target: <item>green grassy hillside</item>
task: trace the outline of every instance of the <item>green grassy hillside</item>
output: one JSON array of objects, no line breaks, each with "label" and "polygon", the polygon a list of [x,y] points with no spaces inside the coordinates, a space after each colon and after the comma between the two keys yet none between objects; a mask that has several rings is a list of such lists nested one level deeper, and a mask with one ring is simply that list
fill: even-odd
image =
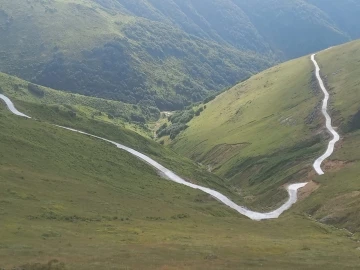
[{"label": "green grassy hillside", "polygon": [[[137,150],[150,156],[164,165],[193,181],[207,185],[223,191],[236,200],[242,200],[231,193],[222,180],[218,177],[212,174],[207,173],[205,169],[193,164],[188,158],[184,158],[174,152],[174,151],[164,147],[146,137],[149,130],[138,122],[128,122],[128,118],[134,115],[138,115],[142,117],[141,112],[147,109],[134,106],[115,101],[102,100],[98,98],[86,97],[74,94],[66,93],[47,88],[36,86],[37,91],[32,90],[35,86],[29,87],[29,83],[11,76],[0,74],[0,86],[1,92],[9,97],[16,102],[18,108],[26,114],[31,116],[37,121],[70,127],[109,139],[116,141]],[[114,110],[118,113],[118,118],[108,116]]]},{"label": "green grassy hillside", "polygon": [[[313,181],[327,183],[326,179],[333,178],[331,171],[341,169],[338,177],[343,177],[350,182],[339,181],[349,188],[345,190],[337,189],[337,181],[334,180],[332,193],[324,195],[325,184],[310,198],[317,198],[318,208],[327,203],[326,199],[337,193],[357,192],[359,186],[357,182],[358,178],[356,163],[358,156],[354,147],[357,143],[357,130],[359,126],[359,80],[356,75],[359,67],[360,51],[360,42],[356,41],[347,45],[337,47],[319,54],[319,63],[324,67],[323,74],[329,86],[331,97],[331,114],[334,118],[334,124],[340,129],[343,139],[333,157],[334,161],[325,164],[330,173],[322,177],[315,177],[311,166],[314,159],[324,151],[329,136],[324,129],[324,121],[320,111],[320,106],[323,96],[313,75],[313,67],[309,56],[291,61],[275,67],[257,75],[222,94],[208,104],[206,109],[189,123],[189,127],[173,142],[173,149],[211,168],[213,172],[228,179],[230,184],[241,189],[241,193],[251,206],[262,207],[274,204],[286,195],[280,187],[289,182]],[[349,220],[349,227],[358,231],[359,225],[356,219],[357,208],[348,206],[347,219],[344,213],[337,213],[346,220],[335,220],[333,224],[345,224]],[[330,215],[331,207],[324,212]],[[352,169],[346,169],[350,164]],[[318,209],[312,209],[312,213]]]},{"label": "green grassy hillside", "polygon": [[[26,81],[1,73],[0,74],[0,92],[16,100],[39,105],[46,106],[51,105],[54,110],[61,114],[66,115],[69,119],[86,118],[116,125],[137,131],[138,133],[149,136],[149,130],[145,124],[158,119],[160,114],[159,110],[155,107],[143,105],[134,105],[125,103],[118,101],[114,101],[64,92],[62,92],[30,83]],[[30,110],[28,114],[33,115],[34,112]],[[44,115],[39,115],[38,118],[44,118]]]},{"label": "green grassy hillside", "polygon": [[318,219],[330,224],[339,225],[353,231],[358,231],[360,227],[359,217],[360,213],[359,203],[360,201],[360,151],[359,153],[360,142],[360,79],[358,75],[360,71],[360,42],[354,42],[343,46],[334,48],[328,51],[320,53],[318,57],[321,68],[332,97],[331,101],[332,107],[332,114],[334,118],[334,122],[342,136],[342,140],[335,153],[330,159],[329,166],[329,173],[317,180],[322,184],[321,188],[308,199],[304,203],[303,209]]},{"label": "green grassy hillside", "polygon": [[31,102],[14,99],[17,107],[41,120],[25,119],[14,116],[0,103],[0,222],[1,230],[0,267],[6,269],[75,269],[79,270],[106,269],[205,269],[349,269],[357,269],[359,262],[357,236],[319,224],[296,212],[287,212],[280,220],[255,222],[241,216],[204,194],[160,178],[154,170],[139,160],[107,143],[55,127],[45,120],[68,124],[126,144],[150,155],[170,167],[172,162],[176,172],[194,181],[211,186],[225,193],[227,189],[220,180],[157,144],[119,127],[83,117],[75,119],[54,111],[53,107]]},{"label": "green grassy hillside", "polygon": [[322,98],[312,74],[313,68],[310,59],[306,57],[288,62],[259,74],[225,92],[206,105],[206,109],[189,123],[189,128],[176,138],[171,147],[177,151],[197,161],[209,166],[213,172],[228,179],[232,185],[241,189],[241,195],[248,199],[251,205],[256,206],[261,200],[264,206],[276,203],[286,196],[286,191],[278,188],[291,180],[297,181],[301,178],[305,179],[314,157],[320,154],[324,149],[326,136],[319,133],[323,124],[320,112],[316,109]]}]

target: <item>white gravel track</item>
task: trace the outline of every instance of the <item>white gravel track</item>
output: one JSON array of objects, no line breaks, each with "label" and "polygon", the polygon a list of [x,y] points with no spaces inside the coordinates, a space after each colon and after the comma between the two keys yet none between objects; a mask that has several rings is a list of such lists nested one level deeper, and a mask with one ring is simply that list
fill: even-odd
[{"label": "white gravel track", "polygon": [[[306,183],[300,183],[292,184],[287,187],[287,191],[289,196],[288,200],[279,208],[267,213],[256,212],[249,210],[243,206],[239,206],[224,195],[216,191],[209,188],[194,184],[188,182],[149,157],[135,150],[123,145],[107,139],[83,132],[75,129],[59,126],[57,127],[66,129],[70,131],[93,137],[113,144],[117,147],[132,154],[150,165],[160,172],[168,179],[172,181],[189,187],[195,189],[200,190],[210,195],[219,201],[243,215],[253,220],[275,219],[279,217],[282,213],[290,208],[297,200],[297,194],[299,189],[308,184]],[[321,168],[322,162],[333,153],[335,144],[340,138],[339,134],[334,129],[331,124],[331,118],[327,112],[329,94],[326,89],[320,75],[320,69],[315,59],[315,54],[310,57],[315,66],[315,73],[320,86],[324,94],[323,106],[322,107],[322,112],[326,120],[326,127],[333,136],[333,138],[329,143],[328,147],[325,153],[314,162],[313,166],[316,172],[320,175],[325,174]],[[18,111],[10,99],[0,93],[0,98],[4,101],[10,111],[16,115],[27,118],[32,118]]]}]

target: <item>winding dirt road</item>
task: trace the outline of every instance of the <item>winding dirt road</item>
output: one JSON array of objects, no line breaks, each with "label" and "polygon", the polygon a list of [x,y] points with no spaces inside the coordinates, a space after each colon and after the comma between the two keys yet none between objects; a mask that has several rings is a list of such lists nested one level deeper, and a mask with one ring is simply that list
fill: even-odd
[{"label": "winding dirt road", "polygon": [[311,59],[314,64],[316,77],[322,90],[324,94],[324,98],[322,108],[322,113],[324,116],[326,120],[326,127],[333,137],[333,139],[329,142],[328,147],[325,153],[321,156],[314,162],[313,166],[315,170],[319,175],[323,175],[325,173],[324,172],[321,168],[321,166],[325,159],[326,159],[331,156],[334,150],[335,145],[340,139],[340,135],[336,132],[332,126],[332,121],[330,116],[327,111],[329,98],[329,94],[320,75],[320,68],[316,60],[315,59],[315,54],[313,54],[312,56],[311,54]]},{"label": "winding dirt road", "polygon": [[[61,126],[56,126],[73,132],[74,132],[89,136],[108,142],[114,145],[118,148],[128,152],[147,163],[159,171],[163,176],[172,181],[189,187],[195,189],[200,190],[214,197],[219,201],[243,215],[253,220],[275,219],[279,217],[282,213],[290,208],[297,200],[297,193],[300,188],[304,187],[308,183],[298,183],[287,186],[287,190],[289,196],[288,200],[282,206],[275,210],[267,213],[254,212],[236,204],[227,197],[216,191],[205,187],[190,183],[186,181],[151,158],[135,150],[123,145],[107,139],[90,134],[74,129]],[[327,111],[328,102],[329,98],[329,94],[326,89],[320,75],[320,69],[315,59],[315,54],[310,57],[316,67],[315,72],[321,88],[324,93],[322,112],[326,120],[326,126],[329,131],[334,137],[329,143],[328,147],[325,153],[314,162],[313,166],[316,172],[320,175],[324,174],[321,168],[322,162],[333,153],[335,144],[339,140],[340,136],[334,129],[331,124],[331,119]],[[9,98],[1,94],[0,93],[0,98],[5,102],[9,110],[16,115],[28,118],[32,118],[20,112],[19,112]]]}]

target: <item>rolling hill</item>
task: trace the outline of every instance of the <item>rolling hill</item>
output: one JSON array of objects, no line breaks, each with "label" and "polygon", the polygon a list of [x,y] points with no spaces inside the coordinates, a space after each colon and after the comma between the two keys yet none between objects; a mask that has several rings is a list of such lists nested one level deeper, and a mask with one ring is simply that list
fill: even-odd
[{"label": "rolling hill", "polygon": [[[173,149],[209,167],[214,173],[227,179],[231,185],[238,188],[250,205],[264,209],[277,202],[286,194],[280,187],[289,182],[314,181],[312,189],[317,189],[304,204],[308,207],[307,211],[326,222],[347,227],[353,231],[357,231],[360,225],[357,220],[358,210],[355,203],[359,198],[357,193],[359,176],[358,167],[359,157],[355,149],[358,143],[359,119],[359,79],[356,75],[359,69],[360,53],[360,42],[357,41],[321,52],[317,56],[322,69],[322,73],[331,95],[331,114],[335,125],[342,136],[342,140],[333,157],[324,165],[330,173],[322,177],[315,176],[311,165],[314,160],[326,148],[324,143],[329,136],[324,127],[324,121],[320,111],[322,95],[314,76],[313,67],[309,56],[290,61],[258,74],[220,95],[206,105],[206,109],[186,125],[190,126],[172,142]],[[334,194],[338,196],[339,210],[335,211],[330,207]]]},{"label": "rolling hill", "polygon": [[[26,114],[32,116],[36,121],[74,128],[113,140],[126,145],[141,152],[146,154],[171,169],[182,174],[185,177],[192,178],[196,174],[198,183],[203,183],[228,193],[228,188],[222,185],[223,181],[214,175],[206,173],[206,170],[197,166],[190,168],[194,164],[188,159],[182,157],[171,150],[163,147],[145,136],[148,130],[138,122],[128,122],[132,115],[140,115],[148,108],[141,108],[115,101],[110,101],[97,98],[89,97],[63,92],[48,88],[37,86],[37,93],[30,86],[31,84],[18,78],[9,76],[4,74],[0,74],[0,86],[1,92],[16,102],[18,108]],[[109,117],[115,111],[117,116]]]},{"label": "rolling hill", "polygon": [[[324,164],[325,175],[317,176],[311,163],[324,152],[330,137],[320,111],[323,97],[308,53],[359,38],[358,16],[360,4],[353,0],[160,0],[0,0],[0,134],[0,269],[27,270],[172,269],[264,269],[268,270],[291,269],[358,269],[360,264],[360,104],[360,41],[353,41],[315,54],[330,97],[329,112],[341,139],[332,155]],[[272,211],[287,200],[289,183],[310,182],[298,193],[299,201],[277,219],[253,221],[208,194],[194,188],[195,184],[219,192],[240,206],[263,213]],[[138,151],[164,166],[164,174],[130,153]],[[3,103],[3,95],[8,96],[19,110],[32,118],[20,117],[11,113]],[[165,177],[172,171],[188,182],[188,187]],[[115,148],[109,140],[125,145]],[[159,129],[154,133],[148,129],[153,125]],[[89,133],[74,133],[71,128]]]},{"label": "rolling hill", "polygon": [[[133,129],[139,133],[148,136],[149,130],[145,123],[157,120],[160,114],[159,110],[155,107],[143,105],[133,105],[117,101],[107,100],[99,98],[85,96],[66,92],[62,92],[49,88],[33,84],[15,77],[0,73],[0,92],[9,96],[16,100],[30,104],[52,107],[54,112],[65,116],[69,119],[86,118],[103,122],[110,123],[129,129]],[[36,111],[29,111],[30,114],[36,114]],[[37,115],[41,118],[47,117],[44,115]],[[55,114],[47,119],[54,119]]]},{"label": "rolling hill", "polygon": [[[14,100],[18,108],[37,119],[26,119],[13,115],[1,103],[0,110],[0,187],[0,218],[1,234],[0,267],[7,269],[19,268],[28,270],[53,269],[115,269],[119,267],[134,269],[232,269],[241,267],[253,269],[356,269],[359,263],[356,236],[344,231],[318,223],[302,214],[300,209],[289,211],[281,219],[268,222],[255,222],[241,216],[205,194],[163,179],[147,164],[105,142],[55,127],[52,123],[65,124],[123,143],[149,155],[191,181],[200,183],[236,197],[232,190],[219,178],[164,147],[135,133],[84,114],[69,118],[66,114],[54,113],[55,90],[42,88],[50,105],[20,86],[9,84],[9,80],[17,80],[3,75],[0,79],[3,92]],[[297,237],[300,230],[302,237]]]},{"label": "rolling hill", "polygon": [[0,71],[17,76],[37,84],[87,95],[122,101],[127,103],[158,107],[162,110],[172,110],[181,109],[190,103],[200,101],[212,94],[236,83],[280,61],[296,57],[359,37],[359,28],[357,24],[358,2],[349,0],[344,2],[315,0],[267,1],[223,0],[182,1],[178,0],[46,0],[12,1],[0,0]]}]

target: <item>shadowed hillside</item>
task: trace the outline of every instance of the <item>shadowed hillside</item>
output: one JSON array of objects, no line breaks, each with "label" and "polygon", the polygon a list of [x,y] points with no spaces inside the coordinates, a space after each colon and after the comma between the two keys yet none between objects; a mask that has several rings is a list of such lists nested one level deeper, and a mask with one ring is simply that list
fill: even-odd
[{"label": "shadowed hillside", "polygon": [[175,110],[203,99],[280,61],[300,56],[359,37],[359,29],[357,25],[358,3],[349,0],[338,5],[333,1],[307,0],[256,1],[238,0],[184,0],[73,0],[11,1],[1,0],[0,5],[0,71],[43,85],[58,89],[135,104],[157,107],[164,110]]}]

